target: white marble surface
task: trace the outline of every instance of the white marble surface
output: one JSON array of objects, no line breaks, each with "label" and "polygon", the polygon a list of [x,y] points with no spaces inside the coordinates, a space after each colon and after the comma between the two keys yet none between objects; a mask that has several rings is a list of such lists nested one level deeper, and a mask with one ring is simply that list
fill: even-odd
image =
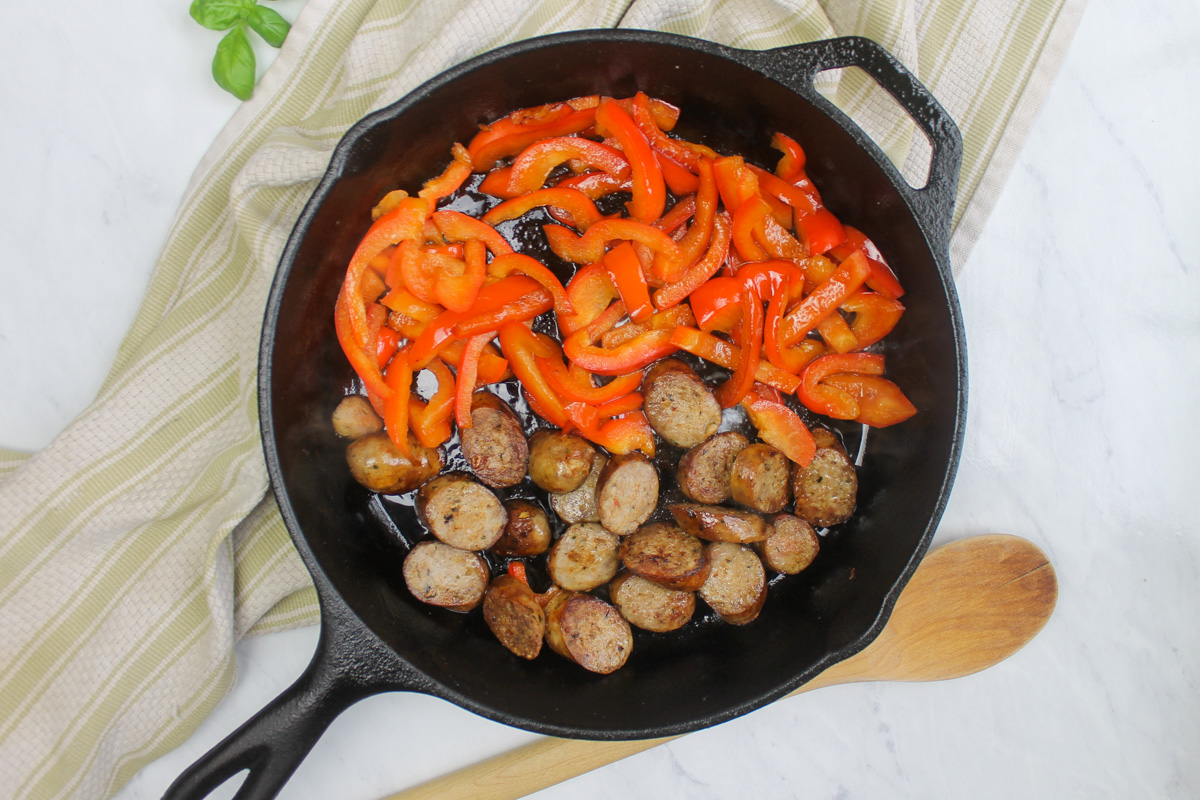
[{"label": "white marble surface", "polygon": [[[1192,0],[1157,0],[1134,7],[1114,0],[1092,0],[1058,79],[960,282],[971,362],[970,418],[963,464],[938,537],[939,542],[994,530],[1023,535],[1046,549],[1058,571],[1061,595],[1056,614],[1038,639],[1010,660],[978,675],[943,684],[839,686],[790,700],[546,790],[537,798],[684,797],[1122,798],[1200,796],[1200,533],[1192,507],[1200,476],[1195,403],[1200,384],[1200,161],[1197,156],[1200,7]],[[47,442],[93,396],[140,301],[149,271],[191,171],[236,104],[212,85],[206,67],[217,38],[189,21],[186,1],[101,4],[65,0],[52,4],[7,4],[0,32],[0,146],[6,156],[0,203],[0,444],[33,450]],[[424,696],[387,694],[364,701],[337,720],[281,795],[292,800],[370,800],[533,738]],[[123,800],[157,797],[178,772],[292,681],[316,647],[314,629],[247,641],[238,650],[240,677],[232,694],[190,742],[141,772],[118,797]],[[280,11],[293,18],[301,0],[285,0]]]}]

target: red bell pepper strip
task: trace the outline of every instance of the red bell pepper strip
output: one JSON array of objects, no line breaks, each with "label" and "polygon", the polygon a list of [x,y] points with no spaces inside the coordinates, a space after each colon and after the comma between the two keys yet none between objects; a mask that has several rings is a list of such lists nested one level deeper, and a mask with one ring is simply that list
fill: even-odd
[{"label": "red bell pepper strip", "polygon": [[869,265],[861,253],[856,252],[840,264],[828,278],[813,290],[794,310],[787,314],[780,326],[779,337],[781,345],[790,347],[815,328],[820,321],[835,311],[848,296],[861,287],[870,271]]},{"label": "red bell pepper strip", "polygon": [[641,369],[657,360],[675,352],[678,348],[671,343],[672,330],[658,330],[647,332],[610,350],[596,346],[588,328],[584,328],[569,336],[563,343],[563,351],[570,360],[587,370],[600,375],[622,375]]},{"label": "red bell pepper strip", "polygon": [[367,351],[354,334],[350,323],[349,307],[354,304],[347,301],[348,290],[344,283],[340,290],[335,306],[335,329],[338,340],[348,360],[368,391],[368,396],[372,395],[382,400],[391,396],[392,390],[385,384],[381,370],[377,362],[376,353]]},{"label": "red bell pepper strip", "polygon": [[633,247],[627,240],[619,244],[604,255],[602,262],[625,306],[630,319],[634,322],[643,322],[653,314],[655,309],[650,297],[647,283],[641,264]]},{"label": "red bell pepper strip", "polygon": [[898,301],[877,293],[860,290],[849,297],[842,305],[842,309],[855,315],[851,327],[859,349],[865,348],[879,341],[892,331],[905,310],[903,305]]},{"label": "red bell pepper strip", "polygon": [[510,561],[507,567],[507,574],[527,586],[529,586],[526,565],[520,561]]},{"label": "red bell pepper strip", "polygon": [[472,239],[481,239],[494,256],[513,252],[513,247],[495,228],[483,221],[454,210],[441,210],[433,213],[432,218],[442,235],[450,242],[466,242]]},{"label": "red bell pepper strip", "polygon": [[648,140],[652,148],[670,160],[692,173],[697,172],[700,155],[680,142],[665,135],[662,126],[658,124],[652,113],[651,105],[646,95],[640,92],[634,97],[632,116],[638,127]]},{"label": "red bell pepper strip", "polygon": [[837,419],[853,420],[860,414],[858,402],[851,394],[835,386],[830,386],[822,383],[828,376],[840,373],[852,373],[881,376],[884,369],[884,356],[876,354],[854,353],[850,354],[832,354],[819,357],[810,363],[801,375],[801,384],[797,391],[797,397],[811,411]]},{"label": "red bell pepper strip", "polygon": [[701,259],[688,268],[677,280],[670,282],[656,292],[653,299],[656,306],[663,310],[673,307],[691,295],[717,273],[725,262],[730,249],[732,222],[730,216],[722,211],[715,218],[707,252]]},{"label": "red bell pepper strip", "polygon": [[574,160],[621,178],[631,176],[631,166],[625,155],[618,150],[598,142],[578,137],[543,138],[528,147],[513,161],[508,188],[509,193],[522,194],[540,189],[553,169],[564,162]]},{"label": "red bell pepper strip", "polygon": [[664,181],[671,192],[677,196],[683,196],[695,193],[699,187],[699,177],[661,152],[655,151],[655,157],[662,172]]},{"label": "red bell pepper strip", "polygon": [[478,187],[480,192],[507,200],[519,197],[522,193],[510,189],[512,165],[504,167],[498,167],[491,170]]},{"label": "red bell pepper strip", "polygon": [[496,330],[502,325],[511,322],[525,322],[553,308],[553,299],[549,292],[539,286],[532,291],[515,299],[496,309],[472,314],[454,325],[453,331],[456,338],[465,338]]},{"label": "red bell pepper strip", "polygon": [[418,298],[401,284],[397,286],[381,299],[380,303],[391,310],[400,312],[411,318],[422,321],[429,321],[437,317],[444,309],[435,303],[428,303]]},{"label": "red bell pepper strip", "polygon": [[493,331],[467,338],[457,378],[455,405],[455,416],[457,425],[460,430],[469,429],[474,425],[471,414],[472,400],[477,378],[479,357],[485,345],[496,335]]},{"label": "red bell pepper strip", "polygon": [[544,138],[561,137],[582,132],[594,125],[595,107],[576,110],[565,104],[561,104],[562,113],[536,122],[516,123],[509,117],[499,120],[487,127],[474,137],[468,146],[474,169],[479,172],[490,170],[500,158],[517,155],[529,146]]},{"label": "red bell pepper strip", "polygon": [[658,252],[663,252],[670,258],[678,258],[679,248],[671,237],[655,227],[629,219],[603,219],[590,227],[581,237],[564,227],[555,225],[547,225],[543,227],[550,248],[557,255],[567,261],[579,264],[591,264],[602,260],[607,242],[615,240],[625,240],[639,242]]},{"label": "red bell pepper strip", "polygon": [[409,429],[408,416],[412,374],[407,358],[402,355],[398,358],[394,358],[389,365],[385,378],[386,385],[392,390],[392,394],[383,401],[383,419],[389,438],[406,458],[413,459],[407,439]]},{"label": "red bell pepper strip", "polygon": [[678,281],[687,270],[701,260],[708,250],[712,240],[719,196],[711,159],[701,158],[699,169],[699,183],[695,199],[696,211],[694,221],[679,242],[679,257],[670,260],[664,255],[655,256],[654,272],[668,284]]},{"label": "red bell pepper strip", "polygon": [[757,179],[741,156],[726,156],[715,159],[713,163],[714,176],[720,197],[728,212],[735,215],[743,200],[758,195],[760,190]]},{"label": "red bell pepper strip", "polygon": [[399,333],[386,325],[380,328],[377,340],[376,357],[377,364],[381,370],[385,367],[397,351],[399,347],[401,337]]},{"label": "red bell pepper strip", "polygon": [[590,324],[620,296],[602,263],[593,263],[579,269],[566,285],[566,294],[574,312],[570,314],[559,314],[557,319],[560,333],[565,337]]},{"label": "red bell pepper strip", "polygon": [[655,227],[667,234],[674,236],[676,230],[687,223],[696,213],[696,200],[694,195],[688,195],[679,201],[658,220],[654,223]]},{"label": "red bell pepper strip", "polygon": [[631,322],[606,332],[601,337],[602,346],[611,349],[642,334],[652,330],[671,330],[681,325],[690,326],[696,326],[696,321],[690,307],[686,304],[682,304],[663,311],[657,312],[644,322],[640,323]]},{"label": "red bell pepper strip", "polygon": [[[462,312],[468,311],[474,303],[487,277],[486,246],[480,239],[471,239],[464,244],[464,272],[460,275],[444,272],[440,274],[435,284],[434,292],[440,303],[448,310]],[[436,258],[432,254],[426,258]]]},{"label": "red bell pepper strip", "polygon": [[644,397],[640,392],[634,391],[595,406],[599,419],[608,419],[642,409]]},{"label": "red bell pepper strip", "polygon": [[696,321],[696,326],[706,332],[718,331],[729,333],[737,326],[742,314],[741,296],[744,282],[734,277],[719,276],[711,279],[694,291],[688,299]]},{"label": "red bell pepper strip", "polygon": [[503,202],[489,210],[482,218],[484,222],[493,225],[517,218],[537,207],[549,206],[566,211],[570,216],[573,226],[583,231],[604,217],[591,199],[579,190],[559,185],[554,187],[537,190]]},{"label": "red bell pepper strip", "polygon": [[393,311],[388,318],[388,325],[396,330],[405,338],[411,340],[415,340],[428,328],[430,323],[417,320],[410,317],[402,313]]},{"label": "red bell pepper strip", "polygon": [[[493,344],[489,343],[481,350],[477,370],[476,387],[499,382],[513,376],[507,361],[500,353]],[[441,349],[437,358],[432,360],[425,366],[431,370],[439,360],[459,368],[462,362],[466,343],[461,340],[454,340]],[[448,418],[452,412],[452,402],[447,413]],[[440,383],[440,373],[435,370],[435,375],[438,375]]]},{"label": "red bell pepper strip", "polygon": [[[741,357],[741,348],[722,339],[694,328],[679,326],[671,333],[671,343],[679,348],[706,360],[731,370],[735,369]],[[760,360],[755,370],[755,380],[776,388],[787,394],[794,393],[800,384],[800,378],[770,363]]]},{"label": "red bell pepper strip", "polygon": [[553,307],[558,315],[571,315],[576,311],[565,288],[552,271],[535,258],[518,252],[496,256],[487,267],[488,274],[494,277],[503,278],[516,274],[522,274],[532,278],[548,291],[553,299]]},{"label": "red bell pepper strip", "polygon": [[424,183],[423,187],[418,193],[418,197],[436,200],[449,195],[458,190],[470,175],[472,171],[472,159],[466,148],[458,142],[452,146],[452,160],[441,175]]},{"label": "red bell pepper strip", "polygon": [[784,260],[799,261],[805,259],[808,255],[807,249],[781,224],[772,216],[767,216],[754,231],[754,237],[771,258]]},{"label": "red bell pepper strip", "polygon": [[805,276],[802,270],[789,260],[773,260],[747,264],[738,271],[736,278],[753,291],[761,301],[769,301],[776,295],[782,293],[786,303],[799,298]]},{"label": "red bell pepper strip", "polygon": [[871,264],[871,274],[865,283],[872,289],[890,299],[897,300],[906,292],[874,243],[856,228],[848,225],[845,228],[847,238],[846,242],[832,249],[829,254],[841,262],[855,250],[861,251]]},{"label": "red bell pepper strip", "polygon": [[375,302],[387,291],[387,285],[373,267],[365,271],[360,286],[360,294],[364,302],[368,304]]},{"label": "red bell pepper strip", "polygon": [[823,206],[815,187],[805,178],[800,186],[784,180],[773,174],[749,163],[748,168],[758,179],[761,190],[774,196],[793,208],[796,213],[811,214]]},{"label": "red bell pepper strip", "polygon": [[655,440],[654,433],[642,411],[634,411],[620,418],[610,420],[600,426],[579,427],[579,434],[616,455],[621,455],[638,450],[652,458],[655,453]]},{"label": "red bell pepper strip", "polygon": [[632,218],[646,224],[651,224],[662,216],[666,201],[666,188],[661,168],[645,136],[638,128],[631,117],[615,102],[604,99],[595,113],[597,126],[601,126],[619,142],[622,151],[628,161],[632,180],[632,198],[629,207]]},{"label": "red bell pepper strip", "polygon": [[763,334],[763,308],[761,302],[752,289],[742,288],[742,312],[740,326],[741,355],[730,378],[716,388],[714,395],[722,408],[730,408],[738,404],[749,390],[755,379],[755,374],[759,363]]},{"label": "red bell pepper strip", "polygon": [[756,428],[761,439],[782,452],[791,460],[802,467],[807,467],[815,455],[816,444],[812,435],[799,416],[767,387],[757,382],[740,402],[751,422]]},{"label": "red bell pepper strip", "polygon": [[425,260],[428,254],[413,240],[406,240],[397,247],[392,256],[386,276],[386,282],[393,287],[404,287],[421,301],[432,304],[437,302],[434,290],[437,276],[435,271],[428,266]]},{"label": "red bell pepper strip", "polygon": [[538,364],[538,359],[555,358],[558,354],[557,345],[547,338],[542,337],[520,323],[514,322],[502,326],[499,331],[500,347],[519,381],[530,405],[539,415],[561,428],[570,424],[570,417],[563,402],[550,386]]},{"label": "red bell pepper strip", "polygon": [[825,352],[824,346],[816,340],[807,338],[790,347],[782,347],[778,340],[778,329],[789,292],[781,291],[772,295],[767,310],[764,326],[764,351],[770,363],[795,375],[799,375],[812,360]]},{"label": "red bell pepper strip", "polygon": [[803,244],[810,255],[822,254],[846,241],[846,231],[840,221],[826,208],[823,207],[810,214],[802,214],[799,209],[795,210],[795,228]]},{"label": "red bell pepper strip", "polygon": [[638,372],[616,377],[603,386],[596,386],[589,378],[585,381],[579,380],[559,358],[538,358],[537,363],[547,382],[557,395],[570,404],[577,402],[595,406],[605,403],[637,390],[642,380],[642,374]]},{"label": "red bell pepper strip", "polygon": [[853,419],[857,422],[878,428],[893,425],[908,419],[917,413],[917,409],[894,382],[877,376],[850,374],[834,374],[824,379],[824,385],[834,387],[854,397],[858,404],[858,415]]},{"label": "red bell pepper strip", "polygon": [[828,315],[817,324],[816,329],[829,348],[838,353],[847,353],[860,348],[858,340],[849,325],[840,313],[835,312]]},{"label": "red bell pepper strip", "polygon": [[632,192],[632,183],[630,178],[620,178],[604,172],[590,172],[585,174],[565,177],[555,184],[556,187],[576,189],[593,201],[619,191]]},{"label": "red bell pepper strip", "polygon": [[414,369],[422,368],[447,345],[453,340],[454,327],[465,320],[498,310],[532,292],[546,292],[536,281],[526,276],[516,275],[482,287],[471,309],[466,312],[446,311],[433,321],[425,331],[414,341],[409,353],[409,360]]},{"label": "red bell pepper strip", "polygon": [[739,254],[745,261],[763,261],[769,258],[767,253],[756,240],[754,235],[755,230],[765,226],[765,219],[771,215],[771,208],[759,195],[752,195],[740,201],[733,218],[732,240]]},{"label": "red bell pepper strip", "polygon": [[771,148],[781,151],[782,155],[776,167],[775,174],[786,182],[791,183],[805,175],[806,155],[801,146],[792,138],[780,132],[776,132],[771,138]]}]

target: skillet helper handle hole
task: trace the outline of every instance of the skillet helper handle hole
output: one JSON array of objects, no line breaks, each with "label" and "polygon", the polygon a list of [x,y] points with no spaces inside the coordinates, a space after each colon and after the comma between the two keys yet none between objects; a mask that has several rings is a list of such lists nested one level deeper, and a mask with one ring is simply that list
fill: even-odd
[{"label": "skillet helper handle hole", "polygon": [[856,67],[864,72],[901,107],[924,135],[928,143],[929,161],[928,176],[923,187],[914,188],[895,168],[875,143],[863,132],[861,142],[894,172],[897,188],[906,195],[927,235],[943,250],[948,248],[962,154],[961,135],[953,119],[932,94],[904,65],[879,44],[865,37],[851,36],[809,43],[767,51],[769,73],[837,119],[846,119],[846,115],[816,88],[815,81],[821,72]]}]

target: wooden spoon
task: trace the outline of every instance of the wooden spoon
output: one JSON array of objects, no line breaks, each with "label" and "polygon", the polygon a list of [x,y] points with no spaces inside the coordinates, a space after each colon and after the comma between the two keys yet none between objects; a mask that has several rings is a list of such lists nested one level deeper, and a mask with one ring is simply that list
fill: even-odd
[{"label": "wooden spoon", "polygon": [[[837,684],[867,681],[926,681],[943,680],[972,674],[1004,660],[1030,641],[1049,620],[1057,599],[1057,577],[1045,554],[1034,544],[1016,536],[994,534],[963,539],[935,549],[925,558],[899,597],[885,629],[866,649],[832,666],[790,695]],[[426,800],[470,797],[474,800],[513,800],[676,738],[603,742],[548,737],[389,797],[383,800]]]}]

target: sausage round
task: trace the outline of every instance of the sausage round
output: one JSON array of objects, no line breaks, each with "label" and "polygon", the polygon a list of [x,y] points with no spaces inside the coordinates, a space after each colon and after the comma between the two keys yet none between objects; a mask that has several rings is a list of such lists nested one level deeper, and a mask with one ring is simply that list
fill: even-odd
[{"label": "sausage round", "polygon": [[580,487],[589,475],[596,452],[594,447],[579,435],[547,430],[535,432],[529,443],[529,474],[535,484],[548,492],[570,492]]},{"label": "sausage round", "polygon": [[716,434],[688,450],[680,461],[677,471],[677,481],[684,495],[695,502],[714,504],[728,500],[732,494],[730,485],[734,462],[737,456],[749,443],[743,435],[733,430]]},{"label": "sausage round", "polygon": [[383,421],[375,411],[367,398],[360,395],[349,395],[342,400],[334,410],[331,420],[335,433],[341,437],[353,439],[382,430],[384,426]]},{"label": "sausage round", "polygon": [[797,468],[793,475],[793,493],[795,497],[795,514],[818,527],[827,527],[841,523],[850,517],[855,507],[858,484],[857,475],[853,464],[847,455],[838,448],[818,448],[811,463],[805,468]]},{"label": "sausage round", "polygon": [[721,422],[721,409],[711,390],[688,365],[677,359],[662,359],[648,369],[643,379],[644,411],[651,428],[667,442],[678,447],[689,448],[702,442],[717,431]]},{"label": "sausage round", "polygon": [[528,445],[518,417],[505,402],[487,390],[480,390],[472,396],[471,427],[460,429],[461,450],[472,470],[481,482],[492,488],[501,488],[515,485],[523,479],[527,471],[529,460]]},{"label": "sausage round", "polygon": [[489,572],[486,563],[477,553],[466,551],[437,541],[424,541],[417,544],[409,553],[403,563],[402,574],[410,591],[419,601],[457,611],[467,611],[478,605],[483,598],[488,585]]},{"label": "sausage round", "polygon": [[560,519],[569,524],[581,522],[595,522],[600,520],[597,504],[597,485],[600,474],[609,459],[601,453],[597,451],[593,456],[591,470],[585,480],[577,489],[567,492],[549,494],[549,500],[551,507]]},{"label": "sausage round", "polygon": [[422,446],[410,432],[406,437],[413,458],[406,457],[390,439],[385,431],[365,434],[349,444],[346,451],[346,457],[352,477],[369,490],[382,494],[403,494],[413,490],[438,474],[442,467],[439,450]]},{"label": "sausage round", "polygon": [[809,523],[798,517],[788,514],[779,514],[772,519],[773,532],[766,540],[754,543],[754,547],[767,567],[773,571],[785,574],[796,574],[807,568],[817,556],[819,549],[819,537]]},{"label": "sausage round", "polygon": [[631,654],[633,645],[632,632],[628,623],[615,607],[591,595],[564,591],[552,597],[546,608],[546,643],[553,651],[592,672],[608,674],[622,667]]},{"label": "sausage round", "polygon": [[585,592],[607,583],[618,571],[620,564],[618,555],[619,537],[595,523],[580,523],[570,526],[552,546],[547,557],[547,568],[554,583],[565,590]]},{"label": "sausage round", "polygon": [[704,582],[710,570],[703,543],[696,537],[669,523],[651,523],[640,528],[634,533],[621,540],[619,551],[619,557],[623,565],[632,573],[669,589],[691,592],[697,590]]},{"label": "sausage round", "polygon": [[552,532],[547,514],[540,506],[527,500],[519,499],[511,499],[502,503],[507,514],[507,519],[502,535],[491,548],[495,554],[506,557],[525,557],[543,554],[549,548],[552,540]]},{"label": "sausage round", "polygon": [[750,547],[726,542],[715,542],[705,546],[712,566],[709,577],[699,591],[701,597],[724,621],[737,625],[746,624],[757,617],[765,602],[767,591],[765,570],[760,559]]},{"label": "sausage round", "polygon": [[667,588],[626,570],[618,575],[609,585],[609,596],[621,615],[631,624],[642,629],[657,632],[666,632],[676,630],[689,622],[695,611],[695,596],[693,592]]},{"label": "sausage round", "polygon": [[425,483],[416,494],[416,509],[421,520],[437,539],[449,545],[466,550],[483,550],[492,546],[502,536],[507,520],[507,512],[495,494],[489,489],[463,473],[447,473]]},{"label": "sausage round", "polygon": [[633,532],[651,515],[657,506],[659,491],[659,481],[657,472],[650,460],[640,453],[635,452],[612,457],[600,473],[597,484],[596,497],[599,519],[603,526],[614,533],[625,535]]},{"label": "sausage round", "polygon": [[764,519],[755,513],[718,506],[698,504],[674,504],[667,507],[684,531],[705,540],[738,543],[747,543],[764,540],[770,535],[771,529]]},{"label": "sausage round", "polygon": [[483,614],[486,623],[503,645],[519,657],[532,660],[540,653],[546,628],[544,612],[533,591],[524,583],[508,574],[497,576],[488,587],[483,598]]},{"label": "sausage round", "polygon": [[776,513],[782,511],[790,498],[790,461],[782,452],[768,444],[754,443],[742,449],[735,458],[730,477],[730,492],[734,502],[750,509],[765,513]]}]

